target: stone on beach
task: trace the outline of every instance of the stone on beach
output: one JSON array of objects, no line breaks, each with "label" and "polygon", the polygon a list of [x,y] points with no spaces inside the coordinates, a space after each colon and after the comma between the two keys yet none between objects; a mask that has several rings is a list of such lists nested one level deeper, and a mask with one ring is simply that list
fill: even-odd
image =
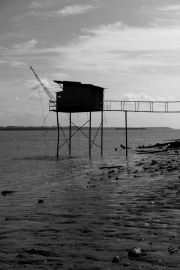
[{"label": "stone on beach", "polygon": [[117,256],[113,258],[112,261],[114,263],[120,262],[120,258],[121,257]]},{"label": "stone on beach", "polygon": [[15,193],[17,191],[3,191],[0,193],[4,196]]},{"label": "stone on beach", "polygon": [[129,250],[128,255],[130,257],[134,257],[135,258],[147,255],[147,253],[143,251],[144,250],[138,247],[137,249],[137,247],[133,247],[133,248]]}]

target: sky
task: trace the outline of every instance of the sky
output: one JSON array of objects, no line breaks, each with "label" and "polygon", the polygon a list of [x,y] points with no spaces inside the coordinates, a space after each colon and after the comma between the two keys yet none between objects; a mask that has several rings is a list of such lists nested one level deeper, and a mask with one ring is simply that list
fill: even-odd
[{"label": "sky", "polygon": [[[8,126],[12,125],[27,126],[56,125],[56,114],[49,111],[49,98],[37,81],[29,66],[31,65],[42,81],[54,97],[56,92],[61,89],[52,80],[65,80],[97,85],[105,88],[104,100],[180,101],[180,0],[50,0],[0,0],[0,126]],[[180,114],[128,113],[128,125],[132,127],[166,126],[180,129]],[[124,112],[105,112],[105,126],[124,127]],[[73,121],[80,125],[87,121],[88,117],[87,113],[73,114]],[[97,127],[100,123],[100,113],[93,113],[93,125]],[[68,125],[68,119],[66,114],[60,114],[60,125]]]}]

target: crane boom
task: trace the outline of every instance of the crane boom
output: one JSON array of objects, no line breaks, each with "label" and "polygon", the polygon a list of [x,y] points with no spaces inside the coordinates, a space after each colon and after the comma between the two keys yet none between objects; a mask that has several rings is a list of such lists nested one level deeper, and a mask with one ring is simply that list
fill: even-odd
[{"label": "crane boom", "polygon": [[35,72],[33,68],[30,66],[30,67],[36,78],[47,94],[49,96],[50,100],[54,102],[55,100],[55,99],[46,87],[42,82],[38,76]]}]

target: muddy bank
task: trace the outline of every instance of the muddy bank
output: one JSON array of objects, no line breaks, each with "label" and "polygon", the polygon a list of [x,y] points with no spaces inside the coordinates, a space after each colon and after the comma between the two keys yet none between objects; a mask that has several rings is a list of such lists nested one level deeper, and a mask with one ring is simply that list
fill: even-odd
[{"label": "muddy bank", "polygon": [[[180,221],[180,161],[179,156],[172,153],[167,154],[145,155],[131,159],[124,165],[120,164],[103,164],[97,168],[89,170],[80,175],[66,179],[60,179],[55,182],[51,181],[39,188],[19,188],[18,181],[16,188],[12,190],[9,185],[0,188],[0,269],[59,269],[180,269],[180,237],[179,233]],[[132,256],[132,250],[135,246],[138,252],[142,251],[142,256]]]}]

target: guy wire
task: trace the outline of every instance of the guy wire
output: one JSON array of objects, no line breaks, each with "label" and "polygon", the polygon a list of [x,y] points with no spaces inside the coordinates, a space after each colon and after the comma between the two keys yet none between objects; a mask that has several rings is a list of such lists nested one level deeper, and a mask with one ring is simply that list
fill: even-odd
[{"label": "guy wire", "polygon": [[[39,88],[39,93],[41,104],[42,109],[43,113],[44,120],[43,123],[43,134],[44,140],[48,148],[50,149],[50,148],[46,140],[44,132],[44,123],[46,128],[46,122],[45,122],[47,117],[48,116],[50,112],[49,112],[47,116],[45,117],[44,108],[43,110],[43,105],[40,92],[40,90]],[[40,88],[40,86],[38,87]]]}]

